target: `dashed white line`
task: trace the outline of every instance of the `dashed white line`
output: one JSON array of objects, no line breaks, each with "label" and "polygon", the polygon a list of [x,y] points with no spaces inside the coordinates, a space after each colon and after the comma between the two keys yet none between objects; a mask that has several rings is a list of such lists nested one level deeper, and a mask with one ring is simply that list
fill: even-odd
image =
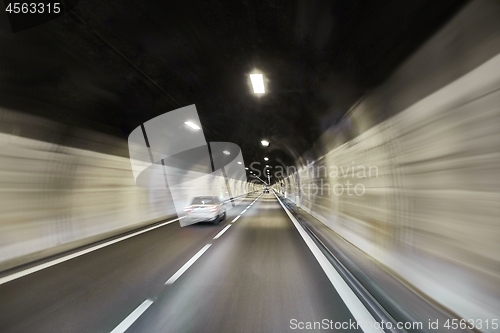
[{"label": "dashed white line", "polygon": [[222,230],[213,238],[214,240],[217,239],[224,234],[225,231],[227,231],[231,225],[232,224],[229,224]]},{"label": "dashed white line", "polygon": [[151,304],[153,304],[153,300],[147,299],[119,324],[116,328],[111,331],[111,333],[124,333],[142,314],[148,309]]},{"label": "dashed white line", "polygon": [[213,244],[207,244],[199,251],[185,264],[169,279],[165,282],[165,285],[173,284],[192,264],[194,264],[195,261],[201,257],[201,255]]},{"label": "dashed white line", "polygon": [[[148,308],[153,304],[153,300],[147,299],[119,324],[116,328],[111,331],[111,333],[124,333]],[[194,264],[212,244],[207,244],[199,251],[174,274],[170,279],[165,282],[165,285],[173,284],[188,268]],[[86,252],[84,251],[79,252],[79,255],[81,255],[103,247],[134,236],[144,232],[152,230],[181,219],[179,218],[151,228],[147,229],[141,231],[100,245],[90,249],[91,251]],[[247,211],[260,196],[236,217],[230,222],[233,223],[239,219],[243,213]],[[225,228],[218,233],[213,239],[217,239],[223,235],[231,226],[229,223]],[[69,255],[66,260],[71,259]],[[45,267],[38,269],[39,271]],[[2,280],[0,278],[0,285]],[[29,272],[24,275],[30,274]],[[54,265],[58,263],[53,263]]]},{"label": "dashed white line", "polygon": [[176,219],[159,224],[128,235],[124,236],[118,238],[83,250],[43,263],[9,275],[0,278],[0,285],[36,272],[72,259],[97,250],[116,243],[124,240],[138,235],[164,226],[179,220],[183,218],[183,217]]}]

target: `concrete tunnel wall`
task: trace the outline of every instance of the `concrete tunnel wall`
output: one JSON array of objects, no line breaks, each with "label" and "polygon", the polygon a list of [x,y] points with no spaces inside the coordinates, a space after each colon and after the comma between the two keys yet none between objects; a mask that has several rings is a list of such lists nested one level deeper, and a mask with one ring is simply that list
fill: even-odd
[{"label": "concrete tunnel wall", "polygon": [[[62,141],[60,137],[68,134],[65,126],[40,118],[5,109],[0,109],[0,120],[5,127],[0,132],[0,228],[0,270],[4,270],[18,265],[97,241],[143,225],[159,221],[176,214],[172,199],[168,191],[143,189],[135,184],[129,158],[107,153],[92,152],[96,145],[102,145],[101,150],[113,151],[109,147],[115,146],[119,150],[127,150],[127,140],[119,140],[105,135],[83,130],[76,132],[70,140],[79,141],[90,149],[75,148],[53,142]],[[233,197],[253,190],[253,185],[236,176],[228,179]],[[215,177],[212,186],[218,188],[221,196],[225,199],[229,198],[223,178]],[[197,188],[184,188],[181,195],[191,198],[197,195]]]},{"label": "concrete tunnel wall", "polygon": [[[467,6],[414,54],[383,84],[354,105],[341,122],[328,130],[312,149],[297,162],[297,168],[283,180],[284,188],[274,186],[300,207],[311,214],[338,234],[433,299],[465,318],[498,318],[500,306],[498,292],[488,293],[487,289],[500,283],[500,174],[500,36],[500,3],[492,1],[476,1]],[[435,284],[423,275],[436,270],[436,262],[453,263],[462,281],[447,280],[449,289]],[[484,290],[477,290],[469,281],[484,281]],[[349,181],[351,195],[346,193]]]},{"label": "concrete tunnel wall", "polygon": [[[463,285],[454,285],[449,294],[438,295],[412,277],[410,256],[415,252],[457,263],[473,276],[483,276],[498,281],[499,270],[500,203],[498,167],[500,163],[500,57],[500,3],[486,0],[472,2],[415,53],[382,85],[368,94],[350,110],[341,122],[327,131],[314,148],[297,163],[299,171],[285,179],[285,195],[354,245],[460,315],[471,318],[498,317],[499,297],[493,293],[478,300],[483,306],[462,307],[455,294]],[[36,258],[72,248],[135,227],[163,219],[175,211],[167,192],[141,189],[134,182],[128,158],[52,143],[42,138],[63,130],[55,123],[3,109],[0,113],[3,123],[10,123],[16,131],[0,131],[0,213],[0,269],[5,269]],[[363,184],[364,195],[335,195],[331,193],[337,184],[345,184],[349,179],[352,184]],[[370,177],[360,177],[344,171],[353,166],[376,167]],[[236,191],[249,191],[253,183],[240,182],[233,185]],[[82,140],[106,142],[95,138],[95,133],[84,132]],[[40,139],[24,136],[24,132],[36,132]],[[338,176],[330,177],[331,167],[337,167]],[[318,188],[316,195],[307,195]],[[126,147],[126,141],[117,144]]]}]

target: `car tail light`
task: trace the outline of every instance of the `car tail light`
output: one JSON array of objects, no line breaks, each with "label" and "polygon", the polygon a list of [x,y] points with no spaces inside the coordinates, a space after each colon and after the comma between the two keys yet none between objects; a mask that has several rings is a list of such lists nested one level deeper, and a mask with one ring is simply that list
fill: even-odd
[{"label": "car tail light", "polygon": [[210,208],[210,212],[216,212],[217,208],[217,206],[214,206]]},{"label": "car tail light", "polygon": [[192,207],[190,206],[187,207],[183,210],[186,212],[191,212],[192,211]]}]

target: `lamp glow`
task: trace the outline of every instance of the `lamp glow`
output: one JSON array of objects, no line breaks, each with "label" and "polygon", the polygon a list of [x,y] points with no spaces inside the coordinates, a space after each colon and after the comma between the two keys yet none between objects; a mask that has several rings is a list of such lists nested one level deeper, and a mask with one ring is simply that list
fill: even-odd
[{"label": "lamp glow", "polygon": [[265,93],[265,90],[263,76],[262,74],[250,74],[250,79],[252,84],[253,90],[255,94],[261,94]]},{"label": "lamp glow", "polygon": [[188,121],[184,122],[184,124],[185,124],[191,128],[197,130],[201,129],[200,128],[200,127],[192,122]]},{"label": "lamp glow", "polygon": [[263,140],[262,139],[261,144],[266,147],[269,146],[269,142],[267,140]]}]

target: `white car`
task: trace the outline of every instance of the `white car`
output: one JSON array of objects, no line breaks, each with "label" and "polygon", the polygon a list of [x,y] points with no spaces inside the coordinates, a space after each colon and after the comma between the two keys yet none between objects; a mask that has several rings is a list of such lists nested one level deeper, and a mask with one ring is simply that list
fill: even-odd
[{"label": "white car", "polygon": [[216,196],[202,196],[198,197],[195,197],[192,202],[191,205],[185,208],[186,218],[190,223],[190,224],[200,222],[211,222],[212,224],[216,224],[221,222],[225,220],[226,216],[226,210],[223,202]]}]

